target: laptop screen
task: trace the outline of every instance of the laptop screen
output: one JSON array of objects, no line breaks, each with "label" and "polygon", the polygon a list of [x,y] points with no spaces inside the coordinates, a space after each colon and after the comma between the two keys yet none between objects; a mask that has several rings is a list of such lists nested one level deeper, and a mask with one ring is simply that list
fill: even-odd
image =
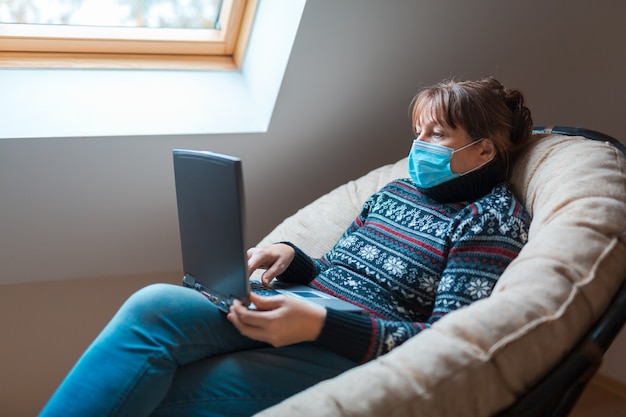
[{"label": "laptop screen", "polygon": [[244,300],[249,299],[247,281],[248,275],[245,242],[245,224],[243,182],[240,158],[210,152],[176,149],[173,152],[177,204],[184,273],[186,278],[191,278],[212,292],[226,298],[236,298]]}]

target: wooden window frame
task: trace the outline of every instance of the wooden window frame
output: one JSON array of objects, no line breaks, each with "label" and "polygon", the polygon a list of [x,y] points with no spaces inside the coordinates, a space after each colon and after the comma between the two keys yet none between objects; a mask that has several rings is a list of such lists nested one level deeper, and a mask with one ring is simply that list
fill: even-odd
[{"label": "wooden window frame", "polygon": [[47,25],[0,24],[0,68],[60,68],[149,69],[212,70],[235,70],[240,67],[248,40],[258,0],[223,0],[219,29],[171,29],[90,27]]}]

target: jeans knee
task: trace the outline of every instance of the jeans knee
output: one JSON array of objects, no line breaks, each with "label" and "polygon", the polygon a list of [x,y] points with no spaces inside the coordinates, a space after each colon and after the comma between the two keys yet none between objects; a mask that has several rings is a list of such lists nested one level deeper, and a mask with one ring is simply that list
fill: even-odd
[{"label": "jeans knee", "polygon": [[193,291],[183,287],[170,284],[152,284],[139,290],[129,297],[120,310],[127,320],[131,322],[140,322],[146,324],[152,323],[160,321],[164,317],[171,316],[185,308],[188,303],[187,298],[196,296]]},{"label": "jeans knee", "polygon": [[130,296],[127,302],[135,304],[151,304],[157,302],[162,299],[167,299],[177,287],[171,284],[159,283],[151,284],[140,289]]}]

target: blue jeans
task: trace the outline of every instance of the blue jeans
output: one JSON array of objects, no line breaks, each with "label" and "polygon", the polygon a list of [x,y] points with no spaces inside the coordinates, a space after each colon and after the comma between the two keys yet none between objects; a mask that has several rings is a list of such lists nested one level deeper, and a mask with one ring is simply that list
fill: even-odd
[{"label": "blue jeans", "polygon": [[141,290],[131,296],[83,355],[52,397],[39,417],[106,416],[249,416],[321,381],[336,376],[358,364],[314,344],[301,344],[280,348],[275,348],[242,336],[220,311],[195,290],[168,284],[155,284]]}]

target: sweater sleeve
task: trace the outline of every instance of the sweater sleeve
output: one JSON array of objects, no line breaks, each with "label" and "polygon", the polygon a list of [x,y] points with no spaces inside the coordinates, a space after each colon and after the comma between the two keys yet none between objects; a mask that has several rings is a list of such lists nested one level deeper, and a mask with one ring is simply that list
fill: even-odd
[{"label": "sweater sleeve", "polygon": [[481,206],[475,204],[468,206],[466,216],[460,221],[450,237],[450,247],[448,259],[441,278],[437,286],[433,311],[428,319],[422,322],[389,321],[373,315],[363,316],[350,313],[328,310],[325,323],[317,343],[359,363],[364,363],[388,352],[420,332],[431,327],[434,323],[447,314],[466,306],[479,299],[489,296],[498,279],[526,242],[530,219],[522,206],[513,199],[512,205],[498,208]]},{"label": "sweater sleeve", "polygon": [[[295,255],[293,260],[286,270],[276,278],[279,282],[285,282],[305,284],[309,284],[315,277],[331,266],[328,260],[328,253],[319,258],[313,258],[309,256],[296,245],[291,242],[286,241],[276,242],[291,246],[295,251]],[[363,226],[364,221],[374,198],[372,195],[364,204],[360,213],[352,223],[346,230],[339,241],[348,237],[358,229]]]},{"label": "sweater sleeve", "polygon": [[277,281],[284,282],[306,284],[310,283],[320,272],[320,268],[316,265],[316,261],[303,252],[301,249],[291,242],[283,241],[281,242],[277,242],[290,246],[294,249],[295,253],[294,259],[283,273],[277,277]]}]

